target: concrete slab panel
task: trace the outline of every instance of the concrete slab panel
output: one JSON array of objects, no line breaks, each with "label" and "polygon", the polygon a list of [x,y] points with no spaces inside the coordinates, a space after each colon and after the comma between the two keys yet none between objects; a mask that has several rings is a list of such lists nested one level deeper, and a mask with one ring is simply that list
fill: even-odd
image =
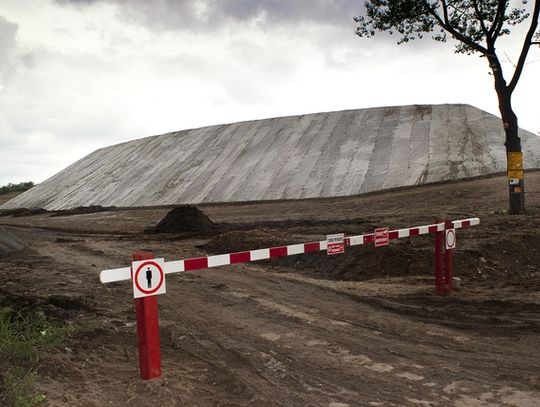
[{"label": "concrete slab panel", "polygon": [[[505,171],[504,132],[499,118],[469,105],[415,105],[386,107],[320,113],[235,123],[169,133],[123,143],[98,150],[83,158],[49,179],[3,205],[1,209],[20,208],[66,209],[80,206],[97,205],[122,207],[309,198],[353,195],[399,187],[466,178]],[[526,168],[540,168],[540,137],[526,131],[521,133]]]}]

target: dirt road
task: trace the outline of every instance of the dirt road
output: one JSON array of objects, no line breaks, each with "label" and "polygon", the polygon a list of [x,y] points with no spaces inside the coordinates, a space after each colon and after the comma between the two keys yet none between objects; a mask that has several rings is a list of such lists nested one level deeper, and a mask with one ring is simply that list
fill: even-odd
[{"label": "dirt road", "polygon": [[[103,406],[107,405],[178,406],[538,406],[540,395],[540,172],[528,174],[528,215],[510,217],[504,214],[506,186],[501,177],[338,199],[202,206],[204,212],[223,228],[215,232],[164,234],[143,233],[169,212],[167,208],[110,211],[68,216],[37,215],[20,217],[0,216],[0,224],[29,244],[28,248],[0,259],[0,304],[35,310],[77,326],[77,331],[61,352],[43,358],[39,372],[39,386],[51,406]],[[163,378],[144,382],[139,380],[133,301],[129,283],[99,284],[99,270],[129,265],[132,252],[146,249],[169,261],[237,249],[251,249],[323,238],[329,232],[364,233],[376,226],[404,227],[429,223],[441,215],[455,219],[479,215],[482,225],[459,233],[456,266],[464,285],[453,296],[444,298],[434,296],[432,242],[429,236],[397,241],[386,248],[353,247],[343,256],[310,255],[196,271],[169,277],[166,294],[159,298],[163,372]]]}]

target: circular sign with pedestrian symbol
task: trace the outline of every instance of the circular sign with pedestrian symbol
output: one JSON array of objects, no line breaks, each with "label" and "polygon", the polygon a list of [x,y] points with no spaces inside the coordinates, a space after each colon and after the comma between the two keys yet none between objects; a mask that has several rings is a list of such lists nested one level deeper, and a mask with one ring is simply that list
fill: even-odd
[{"label": "circular sign with pedestrian symbol", "polygon": [[149,260],[136,261],[132,263],[133,277],[133,282],[134,298],[138,298],[155,295],[162,294],[166,292],[164,265],[164,259],[153,259]]}]

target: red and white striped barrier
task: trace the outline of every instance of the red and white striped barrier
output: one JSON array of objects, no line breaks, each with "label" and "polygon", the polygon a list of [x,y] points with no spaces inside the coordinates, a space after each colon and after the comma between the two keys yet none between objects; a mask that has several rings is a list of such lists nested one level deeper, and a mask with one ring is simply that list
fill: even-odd
[{"label": "red and white striped barrier", "polygon": [[477,225],[481,222],[478,218],[451,221],[441,221],[433,224],[397,230],[377,229],[375,233],[346,237],[342,235],[330,235],[330,248],[327,240],[232,253],[175,261],[166,262],[162,259],[155,259],[153,254],[144,252],[133,254],[133,262],[131,267],[127,267],[105,270],[100,273],[101,283],[107,283],[128,280],[133,281],[138,335],[140,376],[143,380],[161,377],[160,344],[157,299],[157,294],[165,292],[165,275],[192,270],[221,266],[313,252],[329,249],[328,254],[342,253],[345,246],[354,246],[373,243],[377,246],[386,245],[390,240],[427,234],[435,234],[435,284],[437,295],[449,295],[452,291],[453,269],[453,250],[456,244],[455,230]]},{"label": "red and white striped barrier", "polygon": [[[305,243],[232,253],[196,258],[175,261],[165,262],[164,274],[170,274],[194,270],[262,260],[313,252],[327,250],[327,240],[322,241]],[[387,237],[391,240],[445,231],[445,222],[389,231]],[[104,283],[131,280],[131,267],[124,267],[115,269],[103,270],[100,274],[100,281]],[[368,234],[345,237],[345,246],[354,246],[374,243],[375,233]],[[456,220],[452,222],[454,229],[460,229],[480,224],[480,218],[469,218],[471,219]]]}]

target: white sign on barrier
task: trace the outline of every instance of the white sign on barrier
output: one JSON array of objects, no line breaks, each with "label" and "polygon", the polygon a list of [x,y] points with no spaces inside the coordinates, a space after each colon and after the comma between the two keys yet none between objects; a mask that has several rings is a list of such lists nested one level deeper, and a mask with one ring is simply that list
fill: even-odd
[{"label": "white sign on barrier", "polygon": [[446,250],[448,250],[455,249],[456,245],[456,233],[454,228],[451,229],[449,229],[445,230],[445,232]]},{"label": "white sign on barrier", "polygon": [[344,233],[339,233],[341,234],[337,234],[327,235],[327,254],[329,255],[340,254],[344,253],[345,250],[344,245]]},{"label": "white sign on barrier", "polygon": [[141,298],[166,293],[165,272],[164,273],[165,263],[163,258],[157,259],[136,261],[132,263],[132,274],[134,298]]}]

